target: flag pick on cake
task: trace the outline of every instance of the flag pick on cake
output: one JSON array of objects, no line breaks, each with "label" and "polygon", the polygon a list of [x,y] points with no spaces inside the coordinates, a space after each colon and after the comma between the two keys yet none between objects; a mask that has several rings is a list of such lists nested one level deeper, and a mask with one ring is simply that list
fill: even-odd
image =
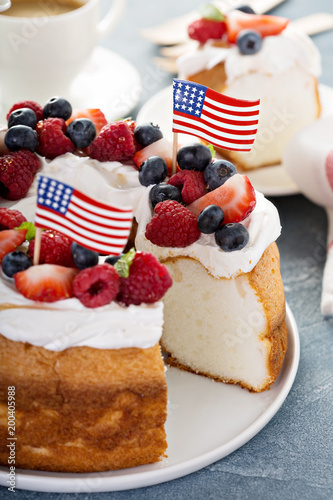
[{"label": "flag pick on cake", "polygon": [[260,100],[243,100],[224,95],[208,87],[185,80],[173,79],[173,132],[193,135],[217,147],[234,151],[246,152],[250,151],[257,132],[259,118]]},{"label": "flag pick on cake", "polygon": [[37,205],[35,219],[36,228],[51,229],[61,232],[83,246],[98,253],[108,255],[120,255],[128,240],[132,223],[133,209],[129,207],[121,207],[101,202],[60,181],[40,174],[38,178]]}]

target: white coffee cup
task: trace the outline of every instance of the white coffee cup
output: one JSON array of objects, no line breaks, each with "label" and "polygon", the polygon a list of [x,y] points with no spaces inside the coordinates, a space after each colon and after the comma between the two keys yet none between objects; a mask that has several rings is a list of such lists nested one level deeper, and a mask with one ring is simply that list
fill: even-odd
[{"label": "white coffee cup", "polygon": [[12,17],[0,12],[0,99],[2,110],[8,109],[13,103],[26,99],[39,101],[42,105],[55,94],[70,99],[70,87],[73,80],[82,70],[92,54],[93,50],[99,41],[106,37],[114,27],[125,9],[126,0],[113,0],[110,9],[104,18],[100,20],[100,0],[76,0],[81,6],[65,13],[56,15],[59,10],[59,0],[46,0],[38,2],[45,11],[45,16],[40,13],[34,17]]}]

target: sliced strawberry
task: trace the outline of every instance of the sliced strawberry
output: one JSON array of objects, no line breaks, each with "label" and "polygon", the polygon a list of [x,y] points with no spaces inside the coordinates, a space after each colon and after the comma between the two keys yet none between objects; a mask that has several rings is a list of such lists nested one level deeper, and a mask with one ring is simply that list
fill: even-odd
[{"label": "sliced strawberry", "polygon": [[47,302],[52,302],[68,298],[73,296],[73,289],[72,284],[75,277],[79,271],[78,269],[71,268],[50,264],[43,264],[41,265],[31,266],[31,267],[14,275],[15,284],[18,291],[27,298],[33,300]]},{"label": "sliced strawberry", "polygon": [[28,229],[7,229],[9,230],[4,230],[0,232],[0,262],[2,261],[3,257],[14,250],[25,241],[26,234]]},{"label": "sliced strawberry", "polygon": [[172,175],[172,158],[173,146],[171,142],[164,137],[140,150],[135,153],[132,159],[135,165],[139,168],[146,159],[152,156],[157,156],[162,157],[166,161],[168,169],[168,176]]},{"label": "sliced strawberry", "polygon": [[225,217],[223,223],[226,224],[232,222],[239,222],[245,219],[252,211],[256,204],[256,198],[254,188],[246,175],[236,174],[231,177],[222,185],[216,189],[208,193],[195,201],[187,207],[194,215],[198,216],[204,208],[210,205],[218,205],[224,212]]},{"label": "sliced strawberry", "polygon": [[230,43],[235,43],[239,32],[245,29],[249,29],[254,30],[260,33],[262,37],[276,35],[280,34],[285,29],[289,22],[289,19],[282,17],[270,15],[261,15],[249,14],[236,10],[231,10],[227,16],[227,27],[228,39]]},{"label": "sliced strawberry", "polygon": [[107,124],[107,120],[103,112],[99,109],[74,109],[70,118],[66,122],[67,126],[74,120],[80,118],[86,118],[91,120],[95,124],[97,135],[98,135],[101,129]]}]

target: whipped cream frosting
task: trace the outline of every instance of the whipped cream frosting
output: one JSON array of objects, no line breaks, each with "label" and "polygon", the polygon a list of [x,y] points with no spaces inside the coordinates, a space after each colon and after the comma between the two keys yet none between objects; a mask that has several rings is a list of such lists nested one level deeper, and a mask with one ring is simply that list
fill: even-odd
[{"label": "whipped cream frosting", "polygon": [[[126,307],[113,303],[94,309],[85,308],[78,299],[73,298],[51,303],[45,303],[29,300],[16,291],[13,281],[2,277],[0,279],[0,308],[1,334],[11,340],[25,342],[54,351],[59,351],[76,346],[87,346],[104,349],[115,349],[131,347],[146,348],[154,346],[161,338],[163,321],[163,302]],[[60,180],[102,201],[109,202],[122,206],[132,206],[134,210],[146,188],[139,183],[137,170],[133,166],[114,162],[99,162],[86,157],[79,157],[68,153],[50,161],[40,157],[41,167],[38,172]],[[29,221],[33,221],[36,207],[36,191],[37,183],[36,177],[27,196],[15,204],[11,203],[12,207],[21,211]]]},{"label": "whipped cream frosting", "polygon": [[305,72],[319,78],[321,72],[321,58],[318,50],[310,38],[305,34],[297,31],[288,26],[280,35],[263,37],[262,47],[256,54],[250,55],[242,55],[236,45],[227,48],[214,46],[214,40],[209,41],[203,46],[194,51],[189,52],[180,57],[177,61],[179,77],[185,79],[205,69],[209,70],[221,62],[225,62],[226,84],[229,85],[236,79],[246,75],[251,72],[259,72],[272,75],[280,74],[294,67],[301,67]]},{"label": "whipped cream frosting", "polygon": [[138,230],[135,245],[138,250],[152,252],[159,260],[163,261],[169,258],[181,256],[193,258],[201,263],[211,275],[217,278],[233,278],[240,274],[250,272],[259,261],[264,251],[271,243],[277,239],[281,231],[280,221],[278,212],[274,205],[270,202],[260,193],[256,191],[256,205],[254,210],[243,222],[249,232],[249,242],[243,249],[231,252],[225,252],[216,244],[214,234],[202,234],[196,242],[184,248],[160,247],[150,242],[145,236],[146,227],[153,215],[149,200],[149,187],[141,200],[137,210]]},{"label": "whipped cream frosting", "polygon": [[162,333],[163,317],[163,303],[145,304],[138,306],[131,305],[126,307],[113,302],[107,305],[93,309],[86,308],[78,299],[72,298],[50,303],[32,301],[17,292],[11,280],[0,278],[0,304],[1,334],[12,341],[27,342],[36,346],[41,346],[52,351],[61,351],[70,347],[81,346],[86,346],[103,349],[116,349],[132,347],[143,348],[151,347],[158,343]]}]

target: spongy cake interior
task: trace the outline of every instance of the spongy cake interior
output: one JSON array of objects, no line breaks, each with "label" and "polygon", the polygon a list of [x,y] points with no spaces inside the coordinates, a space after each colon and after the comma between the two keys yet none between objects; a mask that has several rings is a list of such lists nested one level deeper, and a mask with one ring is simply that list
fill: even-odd
[{"label": "spongy cake interior", "polygon": [[[236,383],[255,391],[263,390],[273,381],[272,356],[276,348],[276,338],[271,334],[285,322],[283,314],[279,317],[267,311],[267,304],[264,305],[265,296],[255,286],[250,273],[240,275],[234,279],[217,279],[209,274],[201,263],[189,258],[172,258],[165,262],[173,278],[173,285],[164,298],[164,306],[165,323],[162,338],[162,348],[170,354],[169,360],[171,364],[221,380]],[[276,312],[284,306],[283,291],[276,304],[272,304],[268,307],[276,307]],[[271,265],[269,272],[275,280],[275,263],[270,259]]]}]

